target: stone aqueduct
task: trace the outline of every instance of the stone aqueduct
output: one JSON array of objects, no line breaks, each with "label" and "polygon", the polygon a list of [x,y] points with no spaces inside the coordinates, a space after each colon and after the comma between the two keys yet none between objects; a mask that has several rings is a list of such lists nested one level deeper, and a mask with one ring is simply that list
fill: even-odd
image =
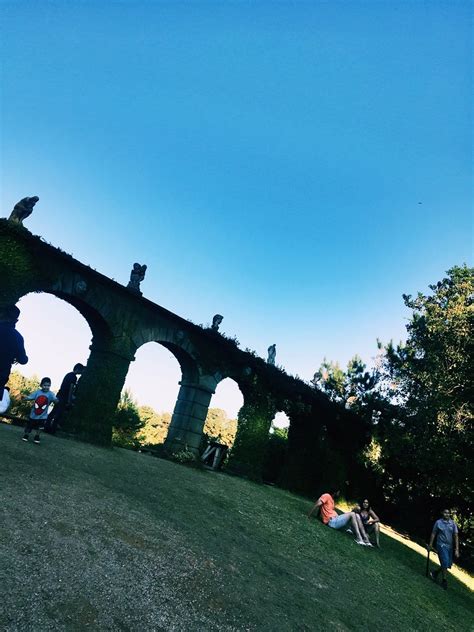
[{"label": "stone aqueduct", "polygon": [[300,380],[292,377],[253,354],[239,350],[236,344],[219,333],[196,325],[128,289],[33,235],[23,225],[2,219],[0,223],[0,307],[17,302],[23,296],[32,292],[47,292],[73,305],[86,320],[92,332],[92,340],[87,367],[77,391],[77,402],[67,421],[79,438],[96,444],[109,445],[111,440],[111,419],[118,403],[128,370],[138,348],[153,340],[168,349],[178,359],[182,374],[179,392],[166,442],[169,451],[177,451],[186,446],[197,453],[211,397],[220,381],[228,377],[236,381],[245,399],[239,415],[238,431],[231,461],[234,470],[259,479],[271,423],[276,412],[285,411],[291,421],[282,483],[287,487],[305,489],[299,482],[311,471],[317,479],[318,446],[324,444],[334,460],[345,465],[341,477],[347,477],[351,453],[365,442],[365,430],[361,421]]}]

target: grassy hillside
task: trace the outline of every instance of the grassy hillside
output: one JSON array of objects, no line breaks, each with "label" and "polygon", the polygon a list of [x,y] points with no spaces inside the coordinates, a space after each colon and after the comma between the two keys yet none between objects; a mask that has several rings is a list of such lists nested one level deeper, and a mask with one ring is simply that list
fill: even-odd
[{"label": "grassy hillside", "polygon": [[474,604],[472,593],[455,579],[446,593],[424,577],[424,557],[383,535],[381,551],[357,546],[347,534],[335,532],[317,522],[306,520],[309,502],[287,492],[216,473],[194,470],[149,456],[117,449],[109,450],[46,435],[40,446],[22,443],[20,428],[0,425],[1,520],[0,525],[0,630],[47,630],[317,630],[468,630]]}]

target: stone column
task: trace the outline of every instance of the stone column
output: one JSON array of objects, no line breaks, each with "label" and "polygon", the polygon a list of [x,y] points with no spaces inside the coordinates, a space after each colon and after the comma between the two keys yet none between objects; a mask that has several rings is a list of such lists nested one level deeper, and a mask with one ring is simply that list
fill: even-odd
[{"label": "stone column", "polygon": [[[278,481],[279,486],[304,494],[311,495],[317,490],[322,490],[334,487],[343,489],[347,475],[346,468],[339,452],[335,450],[328,434],[328,425],[332,423],[332,411],[325,403],[319,406],[306,404],[302,402],[294,401],[287,413],[290,419],[290,424],[288,436],[288,446],[285,463]],[[344,439],[344,429],[342,426],[337,434],[336,445]]]},{"label": "stone column", "polygon": [[103,338],[93,340],[87,367],[79,381],[76,394],[76,401],[66,420],[66,428],[82,440],[99,445],[109,446],[111,442],[113,417],[117,407],[130,363],[134,358],[135,349],[128,340],[121,338]]},{"label": "stone column", "polygon": [[244,403],[238,414],[238,425],[236,437],[227,468],[231,471],[255,480],[261,480],[263,467],[267,449],[270,427],[277,411],[275,400],[271,393],[266,392],[264,388],[260,387],[255,380],[251,387],[240,385],[244,398]]},{"label": "stone column", "polygon": [[306,487],[313,485],[313,470],[318,467],[318,449],[320,441],[320,425],[305,411],[297,410],[294,406],[287,411],[290,421],[288,436],[288,446],[284,465],[278,481],[278,485],[285,488],[294,490],[301,493],[310,491]]},{"label": "stone column", "polygon": [[203,429],[207,414],[209,405],[211,398],[216,389],[202,380],[198,382],[182,381],[180,382],[181,387],[178,396],[165,444],[166,449],[171,452],[176,452],[186,449],[198,455],[201,442]]}]

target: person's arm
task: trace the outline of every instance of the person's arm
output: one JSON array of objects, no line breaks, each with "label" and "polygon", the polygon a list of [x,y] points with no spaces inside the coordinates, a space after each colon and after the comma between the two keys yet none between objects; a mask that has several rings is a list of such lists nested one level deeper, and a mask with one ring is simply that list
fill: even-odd
[{"label": "person's arm", "polygon": [[457,530],[454,534],[454,556],[458,559],[460,555],[459,550],[459,538]]},{"label": "person's arm", "polygon": [[73,398],[75,387],[75,383],[71,383],[69,386],[68,395],[66,403],[69,407],[72,404],[74,397]]},{"label": "person's arm", "polygon": [[322,503],[321,499],[318,499],[308,514],[307,518],[308,517],[309,519],[315,510],[319,511],[319,507],[323,504]]},{"label": "person's arm", "polygon": [[437,530],[436,523],[435,524],[431,534],[429,543],[427,547],[430,550],[432,550],[435,537],[436,537]]},{"label": "person's arm", "polygon": [[25,351],[23,337],[16,331],[17,337],[17,349],[15,353],[15,362],[20,363],[18,364],[24,365],[28,363],[28,358]]},{"label": "person's arm", "polygon": [[23,400],[34,400],[36,397],[37,391],[36,391],[32,393],[23,397]]},{"label": "person's arm", "polygon": [[380,522],[380,520],[379,518],[372,509],[369,512],[370,519],[369,520],[368,524],[373,524],[379,522]]}]

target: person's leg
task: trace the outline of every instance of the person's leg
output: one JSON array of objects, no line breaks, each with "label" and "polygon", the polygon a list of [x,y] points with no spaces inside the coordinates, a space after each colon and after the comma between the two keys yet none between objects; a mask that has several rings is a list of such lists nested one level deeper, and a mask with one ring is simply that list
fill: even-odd
[{"label": "person's leg", "polygon": [[359,542],[364,542],[359,526],[359,524],[358,517],[360,521],[359,516],[355,513],[354,512],[350,512],[350,517],[351,527],[356,537],[356,541]]},{"label": "person's leg", "polygon": [[370,541],[366,531],[362,520],[359,514],[355,512],[355,517],[357,522],[361,538],[365,543],[369,543],[370,545]]},{"label": "person's leg", "polygon": [[447,569],[451,567],[452,563],[452,551],[448,547],[442,546],[438,546],[438,555],[441,567],[439,572],[437,573],[441,572],[442,578],[442,585],[445,590],[447,589]]},{"label": "person's leg", "polygon": [[61,400],[55,404],[51,412],[48,416],[47,421],[44,425],[45,430],[51,434],[55,434],[61,422],[61,419],[65,409],[65,405],[61,404]]},{"label": "person's leg", "polygon": [[35,420],[33,426],[36,432],[35,433],[34,440],[33,438],[34,443],[39,444],[40,442],[40,429],[41,425],[46,420]]},{"label": "person's leg", "polygon": [[378,522],[377,521],[374,525],[373,524],[374,528],[376,544],[377,547],[380,548],[380,526]]},{"label": "person's leg", "polygon": [[24,434],[22,438],[24,441],[28,441],[29,435],[32,429],[33,425],[33,421],[30,417],[25,427]]}]

